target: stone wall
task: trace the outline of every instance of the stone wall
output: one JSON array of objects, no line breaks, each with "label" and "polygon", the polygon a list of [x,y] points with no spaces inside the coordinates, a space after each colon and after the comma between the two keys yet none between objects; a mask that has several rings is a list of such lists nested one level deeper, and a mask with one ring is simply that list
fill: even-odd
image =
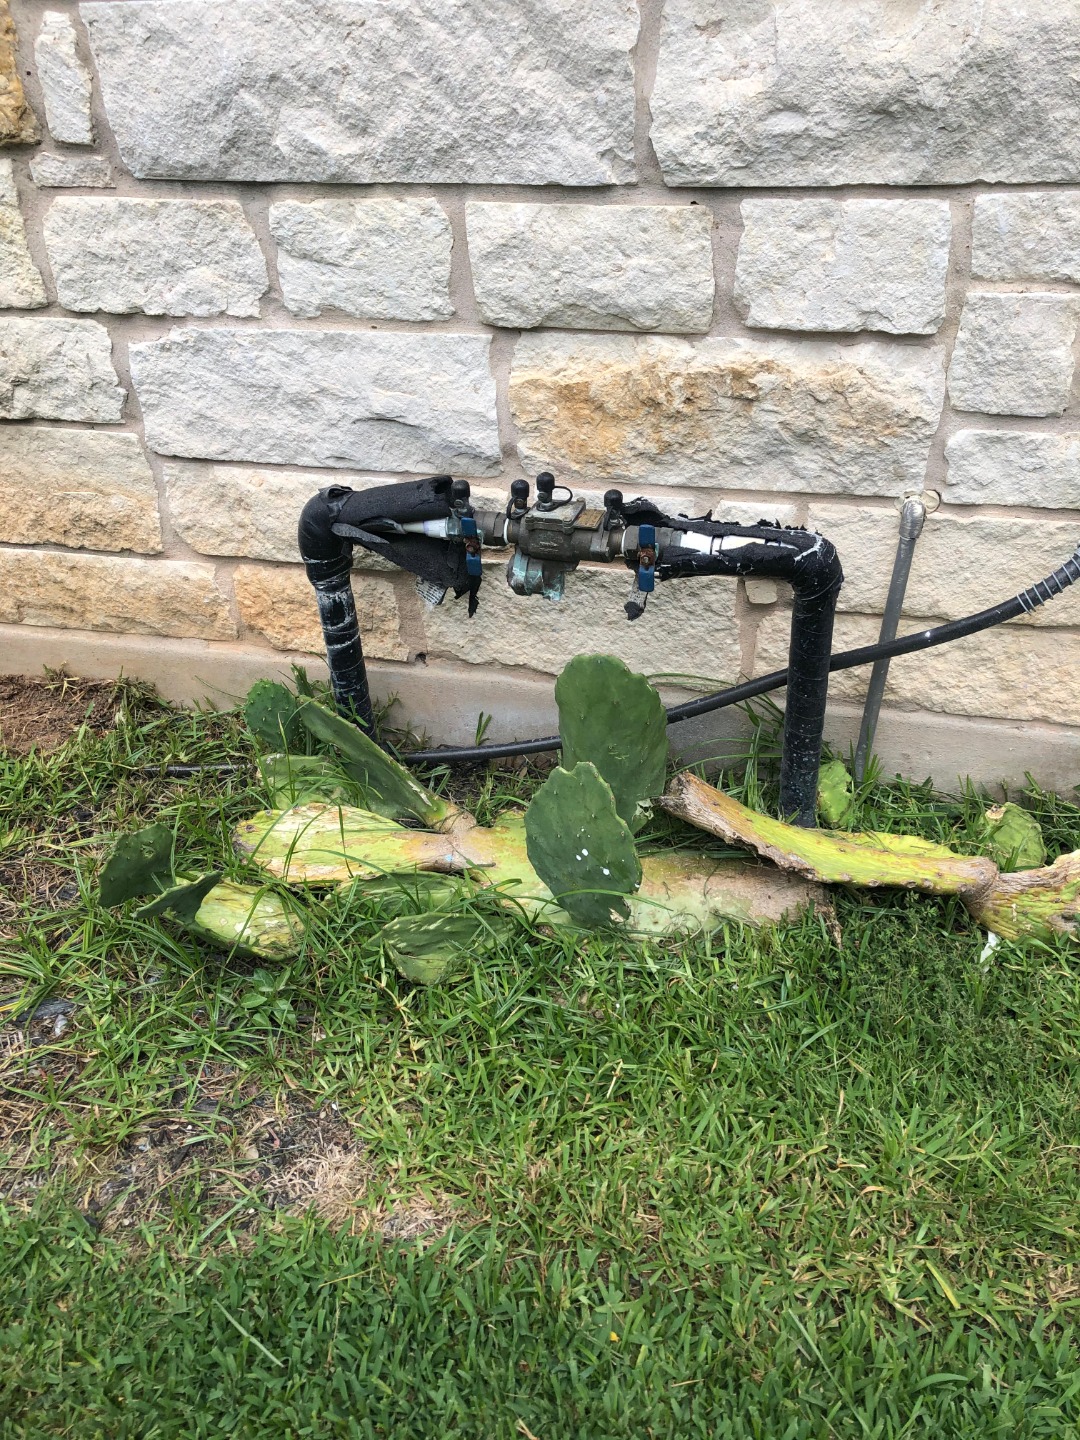
[{"label": "stone wall", "polygon": [[[900,496],[929,490],[941,496],[915,558],[905,626],[917,629],[1006,597],[1062,561],[1080,540],[1080,447],[1075,374],[1080,272],[1080,10],[1057,0],[848,0],[843,6],[784,0],[292,0],[16,0],[0,3],[0,483],[0,657],[8,670],[65,660],[78,670],[145,672],[174,694],[238,693],[251,676],[320,648],[315,610],[294,549],[296,514],[315,488],[453,471],[486,495],[544,467],[591,495],[615,484],[693,513],[813,524],[836,541],[847,572],[837,644],[874,638],[891,566]],[[729,680],[781,663],[789,597],[770,583],[662,587],[638,624],[623,619],[624,571],[582,569],[560,608],[510,595],[494,562],[476,621],[459,604],[426,609],[406,576],[367,566],[356,584],[380,690],[400,692],[431,731],[462,735],[480,708],[500,710],[503,731],[545,725],[551,675],[579,649],[609,648],[645,671]],[[1080,592],[1022,622],[893,668],[885,728],[897,763],[932,765],[930,736],[959,735],[956,765],[987,776],[1031,768],[1075,782],[1080,704]],[[834,735],[850,731],[866,672],[835,681]]]}]

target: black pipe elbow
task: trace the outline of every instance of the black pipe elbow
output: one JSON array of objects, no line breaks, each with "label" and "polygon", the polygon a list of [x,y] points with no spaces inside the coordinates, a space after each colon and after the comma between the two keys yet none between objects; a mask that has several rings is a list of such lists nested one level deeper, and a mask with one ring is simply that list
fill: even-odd
[{"label": "black pipe elbow", "polygon": [[844,576],[838,553],[833,543],[823,536],[803,531],[785,531],[787,537],[793,540],[797,537],[810,543],[799,549],[791,565],[790,582],[796,594],[810,600],[826,596],[836,597],[842,587]]},{"label": "black pipe elbow", "polygon": [[330,487],[320,491],[307,502],[302,510],[298,528],[298,544],[301,558],[308,564],[338,560],[351,553],[351,543],[333,533],[333,526],[337,522],[344,501],[353,492],[347,487]]}]

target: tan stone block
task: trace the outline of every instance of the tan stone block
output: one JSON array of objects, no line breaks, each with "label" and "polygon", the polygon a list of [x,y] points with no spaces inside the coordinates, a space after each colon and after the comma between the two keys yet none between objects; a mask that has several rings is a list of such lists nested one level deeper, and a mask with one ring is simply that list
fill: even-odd
[{"label": "tan stone block", "polygon": [[938,424],[944,392],[943,351],[876,342],[847,346],[821,341],[742,340],[719,337],[690,341],[670,337],[590,336],[541,332],[523,335],[515,347],[510,380],[510,404],[525,472],[550,469],[577,486],[617,483],[650,489],[658,485],[826,494],[897,495],[922,486],[930,444]]},{"label": "tan stone block", "polygon": [[0,145],[34,144],[41,139],[40,127],[26,99],[17,67],[17,37],[14,23],[10,13],[9,0],[0,0]]},{"label": "tan stone block", "polygon": [[[1067,725],[1080,725],[1080,630],[1035,630],[1004,626],[892,661],[884,698],[887,705],[960,715],[1046,721]],[[757,635],[754,674],[763,674],[786,667],[791,613],[777,610],[764,618]],[[857,615],[839,615],[832,646],[834,653],[877,642],[879,620]],[[870,673],[869,665],[855,670],[835,672],[830,681],[830,699],[863,700]],[[910,622],[901,627],[901,633],[913,633],[916,628]]]},{"label": "tan stone block", "polygon": [[450,594],[441,606],[423,608],[428,654],[455,657],[476,664],[519,666],[556,675],[575,654],[603,652],[616,655],[634,669],[651,676],[677,673],[723,683],[737,678],[742,658],[735,612],[736,581],[717,578],[674,581],[658,585],[642,617],[631,623],[622,609],[630,593],[631,573],[620,566],[579,568],[567,577],[566,592],[562,602],[515,595],[506,584],[503,564],[486,565],[478,613],[469,620],[465,598],[456,602]]},{"label": "tan stone block", "polygon": [[[240,565],[234,573],[234,588],[242,622],[268,640],[277,649],[323,654],[324,647],[315,595],[302,566]],[[401,636],[396,593],[388,580],[358,571],[353,578],[364,651],[371,659],[408,660],[410,651]]]},{"label": "tan stone block", "polygon": [[0,549],[0,622],[53,627],[188,638],[233,639],[236,635],[226,596],[216,583],[213,566],[190,562],[160,561],[23,549]]},{"label": "tan stone block", "polygon": [[[904,614],[921,617],[961,618],[1004,600],[1051,573],[1072,555],[1080,538],[1080,527],[1076,522],[989,517],[938,511],[928,516],[916,547],[906,594]],[[893,507],[844,506],[815,503],[810,506],[809,526],[829,537],[839,552],[846,579],[838,600],[840,610],[877,615],[883,611],[897,544],[899,514]],[[1059,627],[1080,626],[1080,587],[1074,587],[1015,624]]]},{"label": "tan stone block", "polygon": [[46,543],[93,550],[129,550],[147,553],[161,552],[162,540],[154,478],[136,435],[10,425],[0,427],[0,541],[19,544]]}]

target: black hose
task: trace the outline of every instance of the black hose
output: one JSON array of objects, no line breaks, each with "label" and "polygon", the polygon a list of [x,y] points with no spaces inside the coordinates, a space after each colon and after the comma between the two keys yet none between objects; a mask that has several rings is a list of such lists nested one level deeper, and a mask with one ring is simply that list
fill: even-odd
[{"label": "black hose", "polygon": [[[832,655],[828,671],[832,673],[927,649],[969,636],[1034,611],[1080,579],[1080,544],[1072,556],[1053,573],[1016,596],[970,616],[887,642],[869,645]],[[476,763],[494,759],[545,753],[562,748],[559,736],[506,744],[416,751],[401,756],[406,765]],[[667,709],[669,725],[738,704],[786,686],[789,670],[784,669]]]}]

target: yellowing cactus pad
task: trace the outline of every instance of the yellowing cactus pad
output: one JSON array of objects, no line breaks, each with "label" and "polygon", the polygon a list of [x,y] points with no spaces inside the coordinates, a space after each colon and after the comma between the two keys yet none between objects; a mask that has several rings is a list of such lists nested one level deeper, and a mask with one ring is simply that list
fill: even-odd
[{"label": "yellowing cactus pad", "polygon": [[423,870],[463,874],[470,864],[449,836],[409,828],[359,808],[313,802],[282,811],[263,811],[236,826],[235,845],[273,876],[291,883],[314,886],[339,884],[357,877],[365,878]]}]

